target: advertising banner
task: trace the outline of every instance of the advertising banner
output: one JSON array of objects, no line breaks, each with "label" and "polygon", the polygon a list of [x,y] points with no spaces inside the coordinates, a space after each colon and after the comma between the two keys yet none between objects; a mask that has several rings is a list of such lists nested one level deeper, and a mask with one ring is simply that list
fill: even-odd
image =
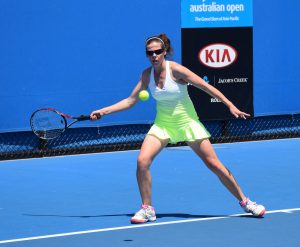
[{"label": "advertising banner", "polygon": [[[218,89],[242,111],[249,113],[253,116],[253,56],[252,1],[234,0],[213,1],[203,0],[182,0],[181,10],[182,14],[182,64],[204,79],[208,83],[212,85]],[[226,106],[217,99],[198,89],[193,86],[189,86],[189,94],[194,104],[200,120],[228,119],[233,118]]]}]

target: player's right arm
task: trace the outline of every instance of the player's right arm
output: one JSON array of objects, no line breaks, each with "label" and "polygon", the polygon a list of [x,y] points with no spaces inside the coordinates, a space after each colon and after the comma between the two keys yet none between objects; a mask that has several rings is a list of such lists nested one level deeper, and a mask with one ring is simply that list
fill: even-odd
[{"label": "player's right arm", "polygon": [[99,119],[105,115],[111,114],[112,113],[121,111],[129,109],[133,107],[138,101],[139,100],[138,95],[141,90],[143,90],[147,89],[149,83],[150,73],[150,68],[144,70],[140,79],[131,93],[128,97],[112,105],[93,111],[90,115],[91,120],[94,120]]}]

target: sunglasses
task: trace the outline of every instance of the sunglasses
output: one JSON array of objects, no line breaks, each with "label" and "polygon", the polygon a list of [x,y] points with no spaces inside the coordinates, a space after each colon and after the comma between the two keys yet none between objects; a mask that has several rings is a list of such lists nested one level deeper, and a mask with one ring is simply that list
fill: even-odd
[{"label": "sunglasses", "polygon": [[159,55],[164,52],[164,49],[160,49],[151,51],[146,50],[146,55],[149,56],[153,56],[154,54]]}]

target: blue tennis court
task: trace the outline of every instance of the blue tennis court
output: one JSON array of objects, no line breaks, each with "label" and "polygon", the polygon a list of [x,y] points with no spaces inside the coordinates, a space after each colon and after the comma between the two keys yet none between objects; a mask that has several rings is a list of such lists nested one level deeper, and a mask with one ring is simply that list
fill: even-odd
[{"label": "blue tennis court", "polygon": [[298,246],[300,238],[299,226],[300,214],[300,199],[299,195],[300,157],[298,153],[300,146],[300,139],[284,139],[280,140],[214,145],[219,158],[231,169],[247,196],[265,205],[268,211],[264,218],[255,218],[242,212],[237,202],[223,187],[218,180],[204,165],[188,147],[167,148],[159,155],[152,165],[153,183],[153,201],[158,217],[157,222],[140,225],[130,225],[130,218],[140,206],[140,200],[135,178],[136,159],[139,151],[117,152],[20,160],[0,162],[0,219],[0,246],[147,246],[224,246],[239,246],[242,242],[244,246]]},{"label": "blue tennis court", "polygon": [[[0,84],[0,247],[61,247],[65,246],[112,247],[193,247],[198,246],[261,247],[298,247],[300,240],[300,103],[299,99],[300,81],[298,76],[300,51],[299,17],[300,1],[296,0],[274,4],[273,0],[258,1],[250,0],[185,0],[177,1],[161,0],[143,1],[54,0],[50,1],[30,0],[0,0]],[[170,139],[170,144],[155,159],[151,167],[152,181],[152,203],[144,196],[144,204],[154,205],[157,218],[155,222],[136,225],[130,223],[130,219],[141,207],[141,198],[136,180],[136,163],[142,143],[150,128],[158,139]],[[246,196],[265,207],[267,211],[263,218],[256,218],[244,212],[237,201],[214,175],[184,142],[206,138],[210,132],[210,139],[220,160],[234,175]],[[146,169],[160,143],[147,142],[148,153],[142,157],[144,164],[139,166]],[[51,111],[58,117],[55,121],[45,115],[36,119],[32,118],[38,110]],[[226,174],[230,181],[222,179],[230,190],[239,188]],[[145,90],[150,91],[150,98],[143,102],[138,94]],[[217,160],[208,155],[203,160],[213,168]],[[89,120],[89,115],[94,121],[71,122],[77,120]],[[46,131],[60,135],[47,136]]]}]

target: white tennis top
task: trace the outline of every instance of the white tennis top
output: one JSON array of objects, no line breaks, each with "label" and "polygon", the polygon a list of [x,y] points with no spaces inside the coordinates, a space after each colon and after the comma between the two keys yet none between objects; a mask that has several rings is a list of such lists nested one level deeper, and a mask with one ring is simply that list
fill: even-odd
[{"label": "white tennis top", "polygon": [[175,101],[174,103],[177,101],[183,101],[189,98],[189,97],[186,84],[180,84],[176,82],[171,78],[170,67],[170,62],[166,60],[166,76],[163,88],[161,90],[158,86],[157,88],[154,77],[154,69],[152,68],[150,75],[149,89],[153,98],[157,101]]}]

